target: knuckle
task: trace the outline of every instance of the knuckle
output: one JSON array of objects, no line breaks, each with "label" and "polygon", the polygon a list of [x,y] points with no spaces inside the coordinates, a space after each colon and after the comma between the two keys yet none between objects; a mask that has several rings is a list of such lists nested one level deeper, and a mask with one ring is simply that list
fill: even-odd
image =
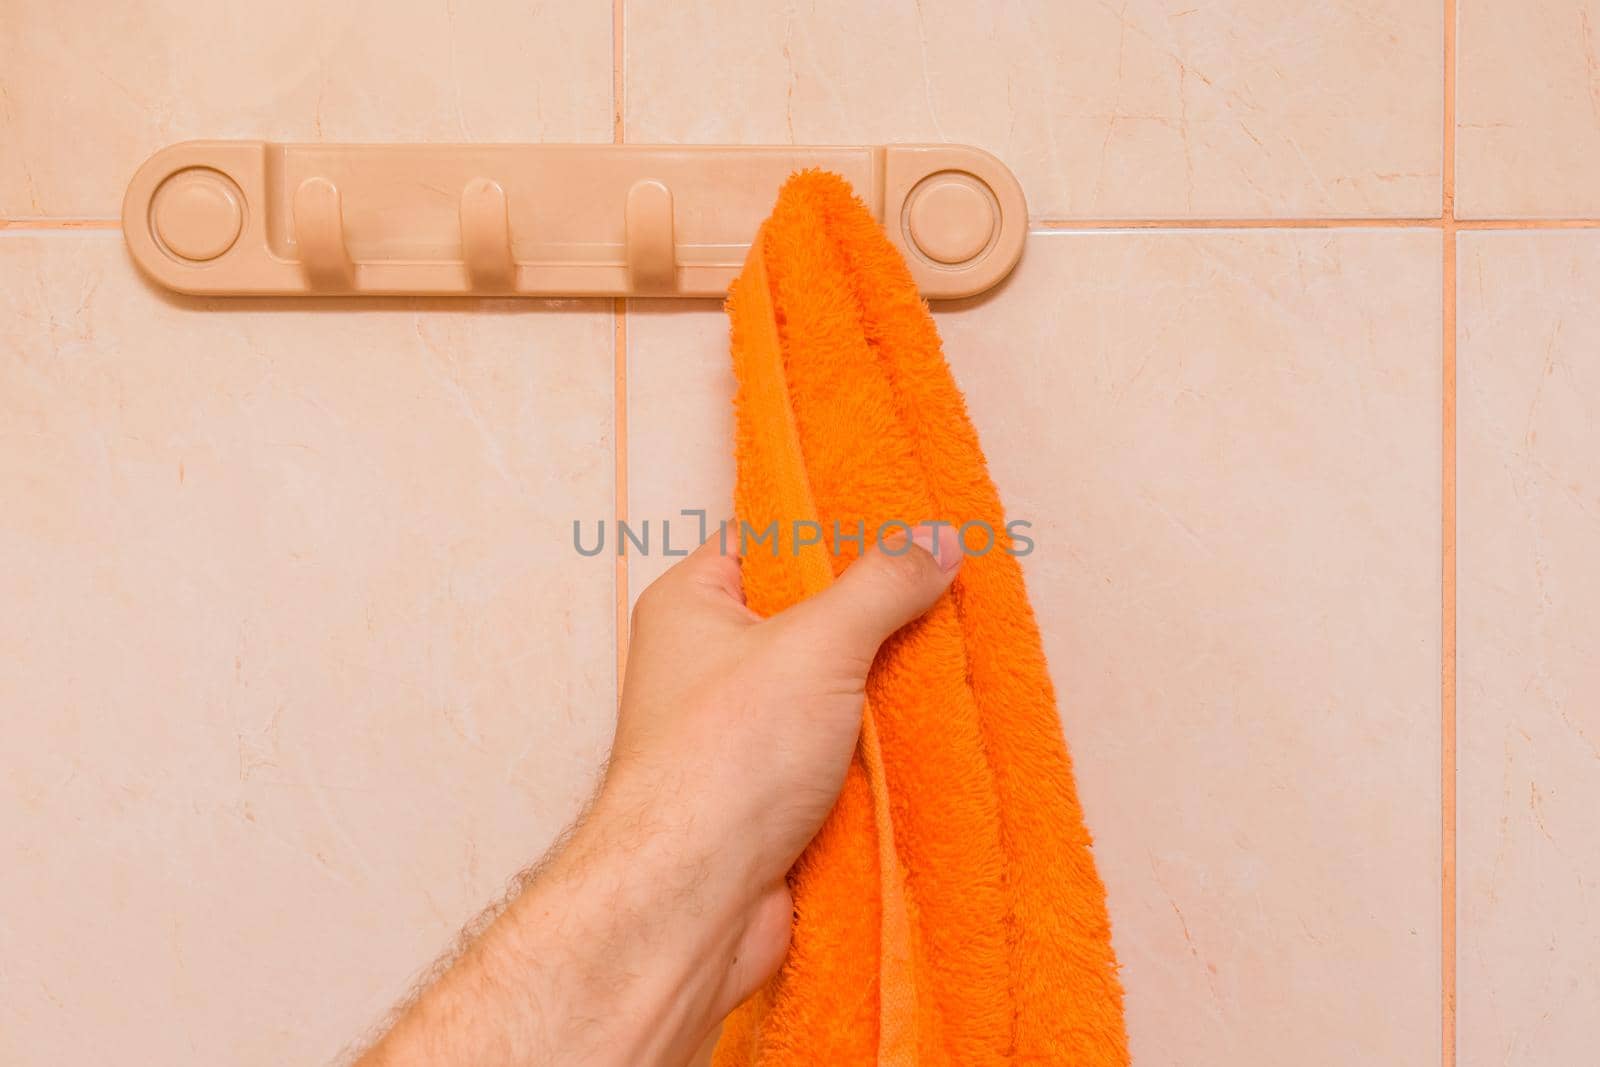
[{"label": "knuckle", "polygon": [[901,593],[920,589],[925,583],[927,576],[927,561],[922,557],[926,554],[915,550],[909,550],[897,555],[883,553],[878,569],[882,581],[893,588],[894,592]]},{"label": "knuckle", "polygon": [[643,590],[635,601],[631,614],[631,624],[636,628],[642,625],[648,625],[661,614],[664,608],[665,593],[662,579],[658,579]]}]

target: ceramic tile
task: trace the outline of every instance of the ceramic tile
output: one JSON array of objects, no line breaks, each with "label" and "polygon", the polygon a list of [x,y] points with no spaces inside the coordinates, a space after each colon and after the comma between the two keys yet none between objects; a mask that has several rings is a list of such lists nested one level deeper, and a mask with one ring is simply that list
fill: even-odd
[{"label": "ceramic tile", "polygon": [[[1135,1063],[1205,1065],[1278,1062],[1288,1046],[1302,1064],[1437,1063],[1439,1051],[1439,776],[1440,236],[1424,230],[1055,234],[1033,237],[1017,274],[992,297],[938,308],[939,325],[1011,516],[1035,523],[1037,549],[1025,562],[1102,866],[1126,985]],[[638,516],[728,500],[731,478],[725,326],[716,310],[630,314],[630,508]]]},{"label": "ceramic tile", "polygon": [[1011,513],[1037,522],[1039,547],[1027,565],[1110,898],[1117,946],[1124,965],[1135,1063],[1276,1063],[1290,1046],[1298,1064],[1437,1063],[1439,1043],[1439,254],[1437,234],[1399,231],[1066,236],[1033,242],[1027,271],[990,305],[948,316],[943,327]]},{"label": "ceramic tile", "polygon": [[733,515],[733,378],[729,356],[728,323],[716,301],[632,301],[628,307],[629,526],[652,537],[651,552],[630,554],[628,569],[631,600],[677,560],[662,551],[665,535],[673,551],[697,543],[701,520],[695,512],[703,512],[710,527]]},{"label": "ceramic tile", "polygon": [[165,144],[191,139],[236,138],[300,141],[609,141],[611,137],[611,9],[603,3],[526,5],[499,0],[462,6],[451,2],[329,4],[300,0],[263,4],[195,4],[166,0],[137,0],[129,5],[9,3],[0,22],[0,144],[19,147],[0,153],[0,217],[115,217],[127,182],[142,160]]},{"label": "ceramic tile", "polygon": [[264,1064],[322,1062],[382,1015],[423,965],[549,841],[585,798],[611,733],[614,703],[612,562],[571,551],[571,519],[610,512],[613,480],[611,318],[605,304],[352,302],[207,305],[167,298],[135,277],[115,232],[37,235],[0,231],[0,667],[6,737],[0,757],[0,934],[0,1062],[22,1064],[111,1062]]},{"label": "ceramic tile", "polygon": [[1211,6],[1183,0],[1022,0],[1000,4],[961,0],[901,0],[864,6],[835,0],[804,5],[628,0],[625,29],[625,132],[629,141],[823,143],[946,141],[978,144],[1005,159],[1022,180],[1035,218],[1370,216],[1436,216],[1441,206],[1443,4],[1402,0],[1339,4],[1246,0]]},{"label": "ceramic tile", "polygon": [[1591,217],[1600,211],[1600,189],[1595,180],[1600,161],[1600,0],[1460,0],[1458,25],[1457,212],[1461,217]]},{"label": "ceramic tile", "polygon": [[1600,997],[1600,923],[1592,903],[1600,872],[1594,813],[1600,801],[1600,659],[1592,636],[1600,629],[1600,572],[1595,566],[1600,520],[1600,318],[1592,296],[1600,282],[1600,233],[1488,234],[1462,234],[1459,252],[1459,847],[1459,1018],[1462,1067],[1537,1067],[1593,1061],[1593,1006]]}]

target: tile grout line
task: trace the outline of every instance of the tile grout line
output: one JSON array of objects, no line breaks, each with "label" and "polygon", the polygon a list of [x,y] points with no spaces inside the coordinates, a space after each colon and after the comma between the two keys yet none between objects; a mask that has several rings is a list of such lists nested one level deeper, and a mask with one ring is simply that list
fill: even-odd
[{"label": "tile grout line", "polygon": [[1441,513],[1441,663],[1440,808],[1441,1052],[1442,1067],[1455,1067],[1457,1030],[1456,825],[1457,808],[1456,633],[1457,484],[1456,477],[1457,420],[1457,308],[1456,131],[1457,21],[1456,0],[1444,0],[1443,76],[1442,220]]},{"label": "tile grout line", "polygon": [[1371,229],[1397,228],[1404,229],[1443,229],[1447,227],[1468,231],[1575,229],[1600,229],[1600,218],[1496,219],[1461,219],[1440,217],[1434,218],[1352,217],[1346,218],[1177,219],[1042,219],[1031,222],[1029,233],[1040,235],[1061,232],[1116,230],[1165,231],[1203,230],[1342,229],[1348,228]]},{"label": "tile grout line", "polygon": [[1120,219],[1040,219],[1031,224],[1032,230],[1053,231],[1128,229],[1132,230],[1295,229],[1374,228],[1437,228],[1443,224],[1442,218],[1341,217],[1337,218],[1272,218]]},{"label": "tile grout line", "polygon": [[614,574],[615,616],[615,666],[617,693],[619,697],[626,660],[629,638],[629,559],[625,552],[620,530],[628,515],[627,354],[627,299],[615,298],[612,302],[613,332],[614,452],[614,533],[617,547]]},{"label": "tile grout line", "polygon": [[[615,298],[613,303],[614,481],[613,521],[616,526],[617,551],[614,575],[615,614],[615,696],[620,700],[629,643],[629,563],[620,534],[620,524],[626,521],[628,514],[628,418],[627,372],[628,360],[627,298]],[[612,144],[624,144],[625,0],[612,0]]]},{"label": "tile grout line", "polygon": [[8,229],[31,230],[109,230],[122,228],[120,219],[104,218],[67,218],[23,217],[14,219],[0,219],[0,230]]},{"label": "tile grout line", "polygon": [[[1146,231],[1316,229],[1360,228],[1444,229],[1447,225],[1459,231],[1515,231],[1600,229],[1600,218],[1499,218],[1489,219],[1360,217],[1338,218],[1285,218],[1235,219],[1218,218],[1082,219],[1039,219],[1030,221],[1028,232],[1033,236],[1062,233],[1125,230]],[[36,231],[59,230],[119,230],[122,224],[120,219],[93,217],[17,217],[8,219],[0,218],[0,230]],[[620,144],[619,134],[614,132],[613,144]]]},{"label": "tile grout line", "polygon": [[1460,219],[1452,217],[1449,221],[1450,227],[1456,230],[1481,231],[1496,230],[1521,230],[1588,229],[1600,228],[1600,219],[1552,218],[1548,219]]},{"label": "tile grout line", "polygon": [[1456,292],[1456,229],[1447,226],[1443,235],[1444,335],[1442,377],[1443,401],[1442,423],[1441,564],[1442,591],[1441,610],[1441,963],[1444,1054],[1443,1067],[1454,1067],[1456,1015],[1456,942],[1457,684],[1457,591],[1456,582],[1457,528],[1456,440],[1457,434]]}]

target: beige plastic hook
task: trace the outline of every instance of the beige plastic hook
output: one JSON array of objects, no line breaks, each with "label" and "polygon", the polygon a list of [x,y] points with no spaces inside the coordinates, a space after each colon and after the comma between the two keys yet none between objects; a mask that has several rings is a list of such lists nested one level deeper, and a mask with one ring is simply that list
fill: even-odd
[{"label": "beige plastic hook", "polygon": [[981,293],[1006,277],[1021,255],[1028,221],[1021,186],[1002,162],[975,147],[945,145],[839,147],[562,145],[362,145],[205,141],[174,145],[153,155],[132,178],[123,205],[123,230],[133,258],[155,281],[177,291],[210,295],[318,295],[724,296],[783,181],[796,170],[820,166],[850,182],[903,252],[924,297],[955,298]]},{"label": "beige plastic hook", "polygon": [[346,245],[341,198],[337,187],[326,178],[314,177],[303,180],[296,189],[293,204],[294,230],[299,252],[299,260],[308,281],[315,288],[337,291],[355,288],[356,268]]},{"label": "beige plastic hook", "polygon": [[628,191],[625,213],[625,247],[630,286],[637,293],[671,292],[675,283],[677,266],[672,193],[660,180],[644,179],[635,183]]},{"label": "beige plastic hook", "polygon": [[515,288],[516,270],[506,194],[499,184],[487,178],[475,178],[468,182],[461,195],[459,213],[463,257],[468,274],[475,288],[496,291],[509,291]]}]

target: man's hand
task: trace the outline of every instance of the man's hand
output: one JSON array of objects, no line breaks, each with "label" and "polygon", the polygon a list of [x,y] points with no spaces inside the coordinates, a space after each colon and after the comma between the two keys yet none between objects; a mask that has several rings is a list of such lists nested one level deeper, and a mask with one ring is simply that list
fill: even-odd
[{"label": "man's hand", "polygon": [[636,606],[613,754],[601,790],[567,844],[526,878],[526,888],[403,1013],[391,1031],[359,1062],[365,1067],[411,1064],[683,1064],[716,1022],[776,971],[788,946],[792,907],[784,876],[829,813],[843,783],[859,731],[867,673],[883,639],[931,607],[955,577],[962,551],[951,526],[918,526],[913,544],[871,549],[828,590],[765,621],[744,604],[738,560],[720,554],[714,537],[651,585]]}]

